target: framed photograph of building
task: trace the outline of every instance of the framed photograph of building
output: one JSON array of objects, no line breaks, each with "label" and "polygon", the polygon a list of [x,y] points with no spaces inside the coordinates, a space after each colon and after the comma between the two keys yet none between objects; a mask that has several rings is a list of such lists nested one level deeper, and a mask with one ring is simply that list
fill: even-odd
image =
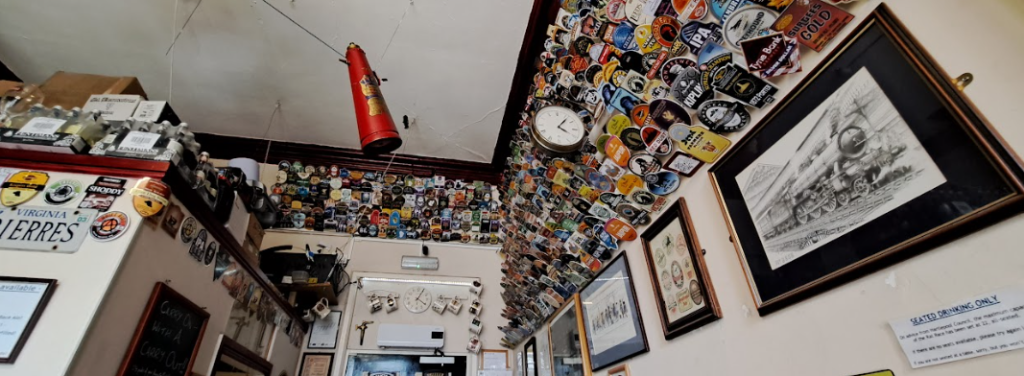
[{"label": "framed photograph of building", "polygon": [[868,16],[835,50],[709,171],[760,315],[769,313],[874,270],[932,248],[1020,211],[1024,174],[1016,156],[943,72],[883,4]]},{"label": "framed photograph of building", "polygon": [[579,292],[579,297],[581,308],[582,323],[585,329],[586,339],[585,345],[593,371],[597,371],[646,352],[649,348],[637,302],[629,265],[625,252],[621,252],[618,256],[607,264],[604,270]]},{"label": "framed photograph of building", "polygon": [[664,214],[641,235],[646,260],[648,265],[665,337],[671,339],[700,327],[721,317],[721,312],[704,261],[703,255],[684,199],[680,198],[676,205],[669,207]]}]

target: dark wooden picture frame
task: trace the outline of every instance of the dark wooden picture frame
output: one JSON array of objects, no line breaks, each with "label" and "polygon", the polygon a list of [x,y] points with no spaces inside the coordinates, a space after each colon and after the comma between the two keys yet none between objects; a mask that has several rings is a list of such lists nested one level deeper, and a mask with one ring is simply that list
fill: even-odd
[{"label": "dark wooden picture frame", "polygon": [[[760,315],[765,315],[892,264],[971,233],[1020,212],[1024,189],[1020,159],[898,20],[884,3],[880,5],[810,73],[708,172]],[[874,110],[856,101],[861,92],[847,91],[856,111],[835,111],[832,117],[821,116],[817,122],[832,125],[833,132],[822,150],[838,149],[837,167],[823,171],[813,187],[819,196],[809,195],[802,185],[773,181],[773,185],[755,196],[755,200],[773,200],[751,211],[736,178],[759,159],[813,112],[826,105],[825,100],[862,72],[867,70],[888,103],[876,100],[882,97],[874,93]],[[918,145],[904,144],[904,149],[888,149],[893,156],[864,163],[860,156],[847,154],[874,139],[883,144],[896,121],[879,122],[873,117],[882,106],[892,106],[901,121],[898,141],[914,140]],[[918,184],[915,160],[892,163],[905,150],[923,151],[941,175],[942,181],[927,189],[877,210],[871,207]],[[870,178],[868,187],[843,196],[841,189],[819,190],[842,174],[849,174],[843,158],[865,164],[864,172],[849,176],[854,189],[860,175]],[[850,124],[870,126],[849,145],[841,141]],[[811,251],[793,257],[784,253],[795,247]],[[813,150],[802,163],[819,164]],[[805,206],[809,199],[825,201],[819,206]],[[905,175],[888,173],[898,167],[910,172]],[[773,257],[789,257],[771,266]],[[766,244],[773,248],[771,257],[765,250]],[[830,166],[830,160],[822,159],[821,165]],[[784,166],[775,177],[787,172]],[[857,212],[866,207],[869,215]],[[848,198],[857,195],[859,203]],[[839,228],[830,221],[841,221]],[[831,203],[834,196],[839,209]]]},{"label": "dark wooden picture frame", "polygon": [[329,363],[327,375],[331,375],[333,371],[333,367],[334,353],[302,353],[302,360],[300,363],[300,367],[297,376],[301,376],[304,375],[305,369],[306,359],[311,356],[324,356],[329,357]]},{"label": "dark wooden picture frame", "polygon": [[199,333],[193,345],[193,349],[184,376],[189,376],[193,367],[209,320],[209,313],[173,289],[163,282],[157,282],[155,286],[130,343],[125,356],[116,375],[121,376],[128,374],[129,367],[136,358],[136,351],[141,344],[140,343],[152,321],[154,311],[161,300],[170,299],[190,310],[195,314],[203,319]]},{"label": "dark wooden picture frame", "polygon": [[0,282],[27,283],[37,283],[46,285],[45,289],[18,339],[14,344],[9,356],[0,358],[0,364],[10,364],[14,363],[34,329],[53,294],[58,285],[56,279],[47,279],[16,277],[0,276]]},{"label": "dark wooden picture frame", "polygon": [[262,358],[256,353],[235,341],[227,336],[222,334],[220,347],[214,360],[215,364],[219,360],[221,356],[226,356],[267,376],[270,376],[274,365],[267,360]]},{"label": "dark wooden picture frame", "polygon": [[[581,333],[585,336],[582,340],[586,362],[595,372],[613,365],[630,359],[636,356],[649,352],[650,348],[638,302],[632,274],[626,252],[620,252],[617,256],[606,263],[604,269],[578,293],[579,308],[577,314],[581,327]],[[590,293],[591,289],[598,288],[598,282],[611,283],[605,275],[619,268],[624,271],[627,287],[627,292],[632,298],[626,300],[626,304],[631,304],[631,308],[635,315],[634,328],[637,332],[637,336],[642,340],[642,347],[629,348],[627,342],[617,344],[605,351],[626,351],[625,355],[619,355],[613,359],[607,360],[595,361],[595,357],[602,355],[596,354],[590,348],[593,341],[591,326],[588,320],[587,310],[591,305],[585,300],[584,295]]]},{"label": "dark wooden picture frame", "polygon": [[[670,340],[721,318],[721,308],[718,302],[706,265],[702,249],[697,238],[684,198],[679,198],[676,205],[671,206],[640,236],[643,247],[663,329],[665,338]],[[689,289],[688,281],[695,281],[700,289],[700,295],[706,303],[703,307],[683,317],[670,322],[668,314],[669,310],[665,303],[664,294],[665,289],[655,261],[655,250],[652,250],[652,242],[670,226],[679,226],[682,234],[685,238],[684,246],[686,247],[695,275],[695,279],[683,278],[683,285]],[[693,294],[689,294],[693,305]],[[674,252],[671,248],[665,252]],[[673,246],[679,248],[678,244]]]},{"label": "dark wooden picture frame", "polygon": [[[524,371],[525,376],[539,376],[538,369],[538,359],[536,341],[536,337],[531,337],[523,347],[523,362],[522,366]],[[532,356],[532,363],[530,361]],[[532,371],[530,366],[532,364]]]}]

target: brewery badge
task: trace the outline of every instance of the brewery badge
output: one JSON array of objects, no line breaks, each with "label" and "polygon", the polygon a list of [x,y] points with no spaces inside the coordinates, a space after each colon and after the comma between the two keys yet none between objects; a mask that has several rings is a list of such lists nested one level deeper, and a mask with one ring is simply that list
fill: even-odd
[{"label": "brewery badge", "polygon": [[822,50],[837,34],[846,25],[853,19],[853,15],[835,6],[826,3],[820,0],[793,1],[778,18],[772,28],[783,33],[788,37],[797,40],[802,44],[818,52]]},{"label": "brewery badge", "polygon": [[740,49],[740,42],[755,37],[766,35],[771,26],[774,24],[778,16],[775,12],[758,6],[747,6],[735,12],[727,18],[723,28],[724,39],[729,47],[738,50]]},{"label": "brewery badge", "polygon": [[133,197],[133,205],[137,212],[144,217],[149,217],[158,213],[169,203],[169,199],[171,195],[171,189],[167,184],[161,181],[153,179],[147,177],[139,180],[134,188],[130,192]]},{"label": "brewery badge", "polygon": [[208,267],[212,265],[217,253],[218,248],[218,244],[214,241],[210,241],[207,246],[204,253],[203,257],[203,261],[204,265]]},{"label": "brewery badge", "polygon": [[63,179],[55,182],[48,186],[44,195],[44,199],[48,204],[57,205],[62,205],[71,201],[83,192],[83,187],[80,181],[71,179]]},{"label": "brewery badge", "polygon": [[189,217],[181,223],[180,237],[179,237],[182,242],[187,244],[192,242],[192,241],[197,235],[200,230],[200,227],[195,217]]},{"label": "brewery badge", "polygon": [[207,236],[208,236],[206,229],[200,229],[191,244],[189,250],[189,255],[195,260],[201,262],[205,256]]},{"label": "brewery badge", "polygon": [[777,93],[778,89],[762,79],[748,72],[733,63],[722,69],[721,78],[714,83],[715,90],[755,107],[760,108],[774,101],[774,94]]},{"label": "brewery badge", "polygon": [[116,199],[124,193],[124,187],[127,182],[127,179],[99,176],[92,186],[85,188],[86,195],[78,207],[86,209],[96,209],[102,212],[108,210]]},{"label": "brewery badge", "polygon": [[751,122],[751,117],[743,105],[737,102],[733,102],[721,100],[715,100],[707,102],[700,106],[698,113],[698,117],[701,122],[714,132],[718,133],[733,132],[737,131],[743,128]]},{"label": "brewery badge", "polygon": [[2,184],[2,189],[0,189],[0,203],[9,207],[19,205],[32,199],[36,194],[44,189],[49,178],[47,174],[43,172],[35,172],[21,171],[12,175],[7,181]]},{"label": "brewery badge", "polygon": [[90,228],[90,235],[98,241],[105,242],[115,240],[125,233],[129,225],[129,218],[126,213],[118,211],[103,213],[94,220]]},{"label": "brewery badge", "polygon": [[705,163],[681,152],[676,152],[663,167],[666,170],[673,171],[687,177],[691,176]]}]

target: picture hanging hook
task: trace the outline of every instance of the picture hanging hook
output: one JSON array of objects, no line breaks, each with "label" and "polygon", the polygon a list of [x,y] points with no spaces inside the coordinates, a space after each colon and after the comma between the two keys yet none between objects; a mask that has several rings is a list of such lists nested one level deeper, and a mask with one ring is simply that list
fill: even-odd
[{"label": "picture hanging hook", "polygon": [[974,77],[972,73],[967,72],[960,75],[951,81],[956,87],[960,91],[962,91],[969,85],[973,82]]}]

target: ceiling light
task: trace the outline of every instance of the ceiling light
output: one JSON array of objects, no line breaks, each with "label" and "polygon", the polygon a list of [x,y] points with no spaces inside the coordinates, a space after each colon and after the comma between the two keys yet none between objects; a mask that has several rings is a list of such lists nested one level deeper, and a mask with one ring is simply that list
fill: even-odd
[{"label": "ceiling light", "polygon": [[402,256],[401,267],[402,269],[423,270],[439,270],[439,262],[438,258],[434,257],[410,256]]}]

